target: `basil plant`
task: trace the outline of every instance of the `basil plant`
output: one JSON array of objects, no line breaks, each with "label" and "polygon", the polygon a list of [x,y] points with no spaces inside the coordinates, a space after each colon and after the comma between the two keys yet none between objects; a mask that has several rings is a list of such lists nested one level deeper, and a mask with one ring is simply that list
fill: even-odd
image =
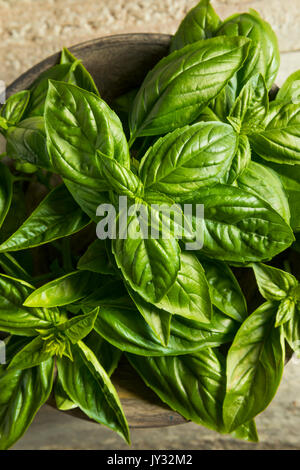
[{"label": "basil plant", "polygon": [[0,130],[6,140],[6,152],[0,164],[0,319],[1,341],[0,390],[0,449],[8,449],[23,435],[40,407],[51,397],[61,411],[78,408],[91,419],[114,430],[129,443],[129,427],[111,377],[122,358],[121,368],[126,360],[161,400],[188,420],[247,441],[258,441],[254,418],[268,406],[277,391],[285,363],[293,351],[300,353],[300,287],[299,280],[300,222],[300,71],[290,76],[278,93],[274,85],[279,65],[278,41],[271,27],[253,10],[221,20],[208,0],[203,0],[186,15],[171,41],[169,54],[149,70],[138,90],[133,88],[107,105],[85,67],[65,48],[59,63],[39,76],[29,89],[10,96],[0,110]]}]

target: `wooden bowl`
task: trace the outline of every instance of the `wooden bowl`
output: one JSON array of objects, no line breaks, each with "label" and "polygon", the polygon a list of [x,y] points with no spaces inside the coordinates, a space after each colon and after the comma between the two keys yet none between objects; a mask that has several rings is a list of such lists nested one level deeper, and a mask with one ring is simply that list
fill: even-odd
[{"label": "wooden bowl", "polygon": [[[81,61],[93,77],[103,99],[110,104],[115,98],[140,85],[148,71],[163,57],[168,54],[171,36],[164,34],[124,34],[106,37],[82,43],[71,48],[71,52]],[[124,357],[113,375],[112,380],[118,392],[130,426],[134,428],[158,427],[174,425],[186,422],[184,418],[164,404],[143,382]],[[42,61],[22,75],[7,88],[7,96],[28,88],[39,75],[59,61],[60,53],[56,53]],[[252,270],[243,268],[242,270],[236,270],[236,274],[246,295],[251,310],[260,304],[263,299],[258,296]],[[88,419],[78,408],[77,410],[64,412],[83,419]],[[270,99],[274,99],[279,88],[274,86],[270,92]],[[55,407],[55,402],[52,396],[48,403]]]},{"label": "wooden bowl", "polygon": [[[167,55],[171,36],[163,34],[125,34],[106,37],[90,41],[75,46],[69,49],[83,64],[92,75],[103,99],[109,103],[117,97],[140,85],[147,73],[163,56]],[[112,380],[119,394],[126,416],[131,427],[157,427],[173,425],[186,422],[184,418],[164,404],[143,382],[126,360],[122,359],[117,370],[113,375]],[[7,96],[28,88],[39,75],[59,61],[60,52],[47,58],[33,67],[22,75],[7,88]],[[65,412],[79,418],[88,419],[78,408],[74,410]],[[55,407],[55,402],[52,396],[48,403]]]}]

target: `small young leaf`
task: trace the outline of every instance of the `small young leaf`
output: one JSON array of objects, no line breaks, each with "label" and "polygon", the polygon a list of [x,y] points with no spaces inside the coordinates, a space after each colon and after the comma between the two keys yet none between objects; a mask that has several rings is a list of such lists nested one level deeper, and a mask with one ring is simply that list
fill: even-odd
[{"label": "small young leaf", "polygon": [[71,67],[70,74],[69,72],[68,82],[78,86],[83,89],[87,91],[92,92],[99,96],[100,96],[99,92],[92,77],[83,65],[67,48],[63,48],[61,56],[60,64],[73,64],[76,66]]},{"label": "small young leaf", "polygon": [[46,144],[46,138],[44,121],[44,117],[31,117],[21,121],[15,126],[9,128],[6,134],[6,151],[9,156],[19,162],[24,162],[32,164],[40,168],[44,168],[51,171],[52,167]]},{"label": "small young leaf", "polygon": [[279,326],[284,324],[289,321],[291,321],[295,313],[296,305],[296,303],[294,299],[288,298],[284,298],[280,303],[276,316],[276,320],[275,327],[279,327]]},{"label": "small young leaf", "polygon": [[30,91],[25,90],[17,93],[9,97],[5,103],[2,107],[0,111],[0,116],[6,120],[9,126],[18,124],[20,122],[29,102],[30,95]]},{"label": "small young leaf", "polygon": [[8,369],[21,370],[29,369],[33,367],[37,366],[44,362],[49,360],[53,355],[53,353],[49,351],[44,349],[45,343],[41,336],[38,336],[35,338],[15,355],[9,364]]},{"label": "small young leaf", "polygon": [[9,332],[13,334],[25,336],[37,336],[36,329],[46,329],[51,327],[60,320],[59,312],[55,309],[30,308],[23,306],[23,303],[34,288],[25,282],[5,275],[0,275],[0,330]]},{"label": "small young leaf", "polygon": [[69,339],[74,345],[83,339],[90,333],[94,326],[95,321],[99,313],[99,307],[88,313],[83,315],[79,315],[65,322],[60,324],[56,326],[57,331],[61,333]]},{"label": "small young leaf", "polygon": [[121,196],[126,196],[133,199],[136,197],[143,197],[143,185],[139,178],[130,170],[120,164],[114,159],[106,156],[98,151],[99,163],[101,169],[102,175],[109,185],[111,189]]},{"label": "small young leaf", "polygon": [[291,274],[277,268],[263,264],[253,264],[253,268],[259,290],[262,295],[266,300],[275,301],[280,301],[286,298],[289,294],[292,289],[298,285],[297,279]]},{"label": "small young leaf", "polygon": [[220,26],[221,21],[212,6],[209,0],[200,0],[200,2],[193,8],[189,11],[182,21],[171,42],[170,52],[172,52],[194,42],[212,37]]},{"label": "small young leaf", "polygon": [[262,123],[267,115],[269,103],[268,93],[263,76],[260,73],[250,78],[241,91],[232,108],[228,117],[229,123],[233,118],[238,124],[238,130],[240,133],[249,135],[256,132],[262,128]]}]

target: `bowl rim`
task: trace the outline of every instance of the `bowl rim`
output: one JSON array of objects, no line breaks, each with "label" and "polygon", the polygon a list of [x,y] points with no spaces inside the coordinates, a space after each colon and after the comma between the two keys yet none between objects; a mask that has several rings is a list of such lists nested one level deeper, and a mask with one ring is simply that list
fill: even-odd
[{"label": "bowl rim", "polygon": [[[121,34],[115,34],[101,37],[81,42],[67,48],[76,56],[76,52],[88,49],[92,46],[96,46],[98,50],[122,43],[126,43],[135,45],[140,44],[152,46],[155,44],[167,47],[173,35],[162,33],[125,33]],[[28,76],[36,77],[50,67],[58,63],[61,51],[52,54],[34,65],[20,75],[12,82],[7,86],[6,93],[8,97],[20,90],[25,89],[23,83],[28,80]]]}]

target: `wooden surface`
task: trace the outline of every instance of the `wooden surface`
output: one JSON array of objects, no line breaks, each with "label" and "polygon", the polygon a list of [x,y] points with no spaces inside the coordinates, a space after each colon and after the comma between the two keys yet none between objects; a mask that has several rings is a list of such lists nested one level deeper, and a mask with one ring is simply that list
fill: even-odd
[{"label": "wooden surface", "polygon": [[[118,367],[112,377],[112,381],[118,393],[126,417],[131,428],[151,428],[177,425],[187,422],[183,417],[171,409],[159,399],[159,398],[151,389],[146,386],[125,358],[122,358]],[[62,412],[80,419],[91,421],[78,407],[72,410]],[[53,395],[48,402],[52,407],[56,407]]]}]

